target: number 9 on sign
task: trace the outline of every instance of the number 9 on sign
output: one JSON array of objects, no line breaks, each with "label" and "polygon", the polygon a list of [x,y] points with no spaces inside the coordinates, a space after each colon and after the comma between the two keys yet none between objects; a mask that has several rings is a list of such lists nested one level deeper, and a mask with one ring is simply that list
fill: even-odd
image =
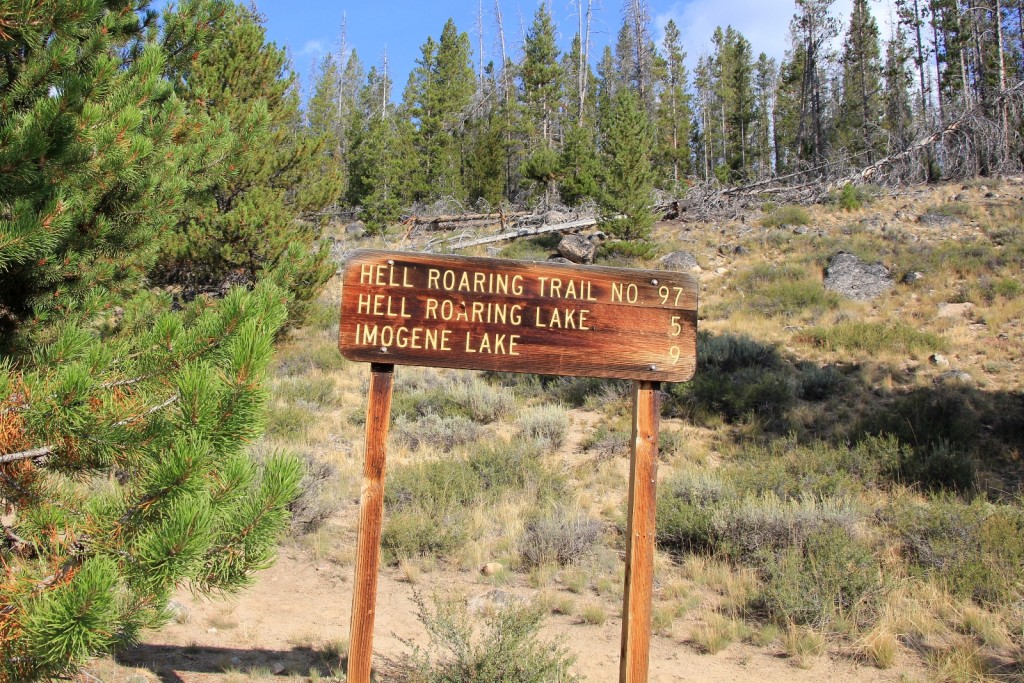
[{"label": "number 9 on sign", "polygon": [[677,346],[672,346],[669,350],[669,356],[671,360],[673,365],[677,364],[680,358],[681,354],[680,348]]}]

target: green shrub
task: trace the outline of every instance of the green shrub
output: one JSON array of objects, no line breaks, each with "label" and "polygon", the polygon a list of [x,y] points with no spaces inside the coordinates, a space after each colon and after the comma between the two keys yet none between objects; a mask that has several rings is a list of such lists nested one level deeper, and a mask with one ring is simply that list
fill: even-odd
[{"label": "green shrub", "polygon": [[601,245],[598,250],[598,257],[606,259],[618,259],[648,261],[655,259],[659,254],[659,247],[653,242],[642,239],[635,240],[611,240]]},{"label": "green shrub", "polygon": [[975,483],[975,456],[982,430],[980,418],[970,396],[957,389],[939,388],[931,390],[919,390],[875,406],[874,411],[859,422],[853,430],[858,434],[890,434],[910,448],[901,461],[898,477],[907,484],[917,484],[931,490],[969,491]]},{"label": "green shrub", "polygon": [[430,646],[426,650],[413,645],[406,672],[409,683],[572,683],[580,679],[569,671],[574,659],[558,641],[541,641],[539,633],[544,614],[542,610],[535,607],[514,604],[501,609],[484,612],[481,624],[475,624],[467,613],[464,602],[457,598],[443,600],[435,597],[433,610],[429,610],[417,595],[418,615],[430,637]]},{"label": "green shrub", "polygon": [[336,405],[337,401],[335,390],[335,381],[333,377],[328,375],[321,375],[312,377],[308,376],[286,378],[276,384],[274,391],[276,397],[291,403],[306,403],[321,407]]},{"label": "green shrub", "polygon": [[318,418],[316,411],[302,405],[285,405],[277,404],[270,407],[267,417],[267,435],[289,440],[301,440],[306,438],[309,429]]},{"label": "green shrub", "polygon": [[517,420],[517,429],[520,437],[528,439],[542,440],[552,448],[557,448],[561,446],[568,431],[569,423],[569,416],[566,410],[561,406],[553,404],[546,404],[524,411]]},{"label": "green shrub", "polygon": [[317,343],[298,345],[291,347],[286,347],[275,354],[276,365],[275,374],[289,376],[303,375],[312,370],[319,370],[325,372],[331,372],[342,369],[347,366],[348,362],[340,353],[335,342],[328,343]]},{"label": "green shrub", "polygon": [[800,335],[799,339],[807,343],[833,351],[843,350],[874,354],[889,352],[905,354],[926,351],[939,351],[948,349],[948,342],[939,335],[919,331],[901,322],[887,323],[880,323],[856,321],[845,321],[828,328],[818,327],[809,330]]},{"label": "green shrub", "polygon": [[765,227],[778,227],[784,225],[806,225],[810,224],[811,220],[809,213],[804,207],[797,205],[785,205],[775,209],[761,220],[761,224]]},{"label": "green shrub", "polygon": [[631,386],[629,381],[588,377],[557,377],[547,378],[542,383],[545,389],[545,395],[558,402],[577,408],[586,406],[589,401],[598,400],[604,403],[624,400],[631,395]]},{"label": "green shrub", "polygon": [[662,549],[679,554],[694,552],[701,553],[714,551],[717,542],[712,523],[714,511],[727,500],[736,495],[722,480],[709,476],[693,475],[684,472],[677,475],[663,484],[656,500],[656,543]]},{"label": "green shrub", "polygon": [[968,505],[946,494],[934,498],[924,504],[905,502],[893,504],[883,512],[882,518],[902,541],[907,558],[916,572],[931,577],[944,584],[956,594],[981,601],[1001,603],[1014,598],[1019,599],[1024,591],[1024,511],[1019,506],[989,503],[979,499]]},{"label": "green shrub", "polygon": [[820,401],[831,397],[841,390],[846,383],[845,375],[833,365],[819,366],[812,364],[805,364],[800,367],[800,373],[798,379],[798,394],[801,399],[812,401]]},{"label": "green shrub", "polygon": [[499,253],[500,258],[507,259],[531,261],[546,261],[549,255],[553,253],[561,239],[561,234],[549,234],[531,238],[514,240]]},{"label": "green shrub", "polygon": [[1018,298],[1024,291],[1024,286],[1017,279],[1011,278],[1002,278],[993,280],[987,278],[982,281],[981,285],[984,297],[987,302],[991,303],[1001,298],[1011,300]]},{"label": "green shrub", "polygon": [[899,478],[905,461],[913,457],[912,450],[891,436],[868,436],[851,445],[832,445],[820,441],[801,446],[794,437],[772,440],[765,445],[754,444],[746,446],[739,451],[736,463],[727,469],[731,477],[741,491],[759,494],[772,493],[784,500],[798,498],[803,495],[822,497],[838,496],[878,487]]},{"label": "green shrub", "polygon": [[536,567],[553,563],[563,566],[579,562],[589,553],[598,539],[601,529],[600,522],[579,513],[573,513],[560,507],[550,513],[527,521],[523,537],[520,543],[520,554],[527,567]]},{"label": "green shrub", "polygon": [[406,386],[396,387],[392,408],[393,416],[414,419],[429,415],[448,417],[461,417],[480,423],[493,422],[514,412],[517,402],[515,394],[506,387],[493,385],[474,375],[454,376],[426,375],[409,380]]},{"label": "green shrub", "polygon": [[748,495],[716,508],[712,518],[712,526],[718,551],[737,562],[754,562],[766,552],[778,553],[787,549],[803,547],[807,539],[822,528],[835,527],[850,531],[861,516],[842,498],[817,500],[810,496],[785,501],[770,493],[761,496]]},{"label": "green shrub", "polygon": [[468,465],[479,484],[480,491],[492,499],[499,497],[509,490],[530,490],[534,495],[539,506],[564,496],[566,485],[565,478],[546,464],[543,458],[545,452],[537,442],[514,439],[509,442],[499,440],[477,445],[468,457]]},{"label": "green shrub", "polygon": [[468,418],[457,415],[440,416],[433,414],[429,414],[415,421],[399,418],[395,420],[393,434],[395,439],[413,449],[418,448],[422,445],[430,445],[449,451],[456,447],[476,441],[481,435],[481,427]]},{"label": "green shrub", "polygon": [[752,414],[770,423],[779,422],[796,401],[796,383],[792,370],[784,364],[774,346],[761,343],[744,336],[725,334],[715,335],[699,330],[697,345],[699,371],[689,383],[671,385],[665,407],[666,413],[685,415],[693,419],[704,420],[717,415],[731,422]]},{"label": "green shrub", "polygon": [[859,186],[848,183],[842,187],[838,193],[833,193],[830,198],[831,202],[839,208],[846,211],[853,211],[873,202],[876,194],[874,189],[867,186]]},{"label": "green shrub", "polygon": [[439,556],[450,554],[468,539],[468,511],[475,505],[496,500],[511,491],[529,491],[540,507],[563,496],[565,491],[565,477],[546,466],[542,458],[543,451],[535,444],[517,440],[506,442],[500,441],[476,446],[467,457],[423,462],[399,467],[389,474],[385,494],[385,508],[388,512],[382,539],[382,547],[389,562],[396,562],[399,558],[428,554]]},{"label": "green shrub", "polygon": [[790,265],[759,264],[737,276],[734,286],[744,295],[742,301],[735,303],[745,309],[768,316],[793,316],[803,313],[819,314],[839,307],[842,300],[836,293],[825,290],[818,278],[803,268]]},{"label": "green shrub", "polygon": [[810,533],[801,545],[787,548],[776,554],[764,554],[763,569],[764,582],[757,600],[772,619],[781,624],[805,624],[826,625],[840,618],[855,618],[871,611],[882,586],[879,564],[867,545],[852,536],[848,530],[836,525],[828,524]]},{"label": "green shrub", "polygon": [[469,521],[466,511],[448,510],[440,517],[432,507],[409,506],[387,513],[381,536],[381,546],[382,560],[388,564],[396,564],[402,559],[426,555],[440,557],[450,555],[462,547],[468,538]]},{"label": "green shrub", "polygon": [[317,301],[313,301],[308,304],[304,323],[304,327],[319,331],[332,330],[337,331],[340,321],[340,306],[336,305],[327,305]]}]

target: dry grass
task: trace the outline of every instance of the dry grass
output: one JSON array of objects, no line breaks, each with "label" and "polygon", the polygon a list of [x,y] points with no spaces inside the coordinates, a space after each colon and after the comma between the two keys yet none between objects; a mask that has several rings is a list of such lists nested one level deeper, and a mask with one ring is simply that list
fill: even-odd
[{"label": "dry grass", "polygon": [[[802,397],[774,424],[757,407],[733,419],[711,414],[697,425],[679,417],[665,417],[662,480],[680,469],[708,474],[726,469],[746,442],[773,440],[792,429],[801,440],[844,435],[887,401],[905,392],[931,392],[944,369],[931,366],[927,357],[938,349],[989,393],[1022,391],[1024,375],[1016,370],[1024,353],[1024,297],[1003,281],[1020,277],[1009,264],[987,273],[963,246],[975,241],[998,255],[1012,249],[1024,220],[1020,207],[991,202],[968,209],[978,226],[962,221],[940,231],[919,228],[915,218],[933,207],[947,205],[960,186],[913,188],[898,199],[883,194],[871,204],[847,213],[829,205],[805,207],[810,227],[825,236],[798,235],[788,228],[752,228],[760,217],[755,211],[746,225],[688,225],[684,235],[677,224],[658,225],[655,234],[663,250],[687,249],[701,258],[701,329],[720,334],[738,334],[777,348],[787,369],[799,363],[843,367],[845,383],[839,395],[816,402]],[[545,459],[567,482],[560,502],[602,521],[609,533],[598,540],[595,556],[560,569],[548,564],[528,568],[518,555],[527,522],[538,510],[536,491],[519,489],[468,504],[464,510],[466,542],[449,555],[400,558],[397,576],[415,585],[428,572],[473,571],[488,561],[500,561],[508,570],[486,581],[536,589],[538,603],[551,613],[570,615],[583,624],[604,624],[622,592],[621,538],[628,466],[626,452],[574,452],[581,423],[629,429],[620,387],[604,386],[564,403],[586,407],[590,412],[575,412],[560,405],[553,394],[573,387],[551,385],[549,391],[469,372],[402,367],[396,371],[396,403],[416,433],[420,410],[430,408],[464,416],[484,443],[521,435],[546,442]],[[856,531],[870,541],[886,580],[874,607],[829,627],[837,650],[851,651],[868,664],[885,669],[918,666],[922,650],[935,652],[927,662],[935,680],[982,680],[993,652],[1019,657],[1021,638],[1006,604],[979,605],[952,596],[936,582],[909,570],[907,550],[876,524],[874,514],[904,495],[929,501],[921,483],[881,483],[852,496],[865,514]],[[337,479],[327,493],[335,507],[360,495],[367,368],[343,361],[337,353],[334,328],[298,329],[279,349],[272,386],[271,429],[259,448],[300,450],[337,466]],[[683,629],[704,652],[718,652],[747,636],[756,646],[784,649],[798,666],[810,666],[828,650],[823,635],[805,627],[764,625],[753,631],[743,621],[763,590],[756,566],[730,563],[717,554],[659,554],[653,623],[658,637],[678,637]],[[892,268],[897,280],[909,265],[950,263],[929,268],[918,285],[900,285],[870,304],[818,297],[803,309],[787,309],[819,284],[823,265],[838,248],[875,257]],[[313,534],[291,541],[317,562],[351,564],[352,525],[331,521]],[[751,272],[789,267],[800,286],[778,290],[788,301],[767,308],[748,305],[753,290],[738,288]],[[472,446],[420,443],[413,447],[395,438],[388,447],[388,477],[405,465],[463,457]],[[952,320],[937,318],[938,305],[960,297],[975,303],[974,319]],[[929,254],[947,249],[947,262]],[[738,243],[748,250],[737,255],[730,248]]]}]

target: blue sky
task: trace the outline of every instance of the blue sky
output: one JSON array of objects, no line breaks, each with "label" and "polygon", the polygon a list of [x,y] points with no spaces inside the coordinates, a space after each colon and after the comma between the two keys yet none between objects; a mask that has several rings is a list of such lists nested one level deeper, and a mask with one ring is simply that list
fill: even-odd
[{"label": "blue sky", "polygon": [[[269,39],[287,47],[295,69],[302,76],[304,95],[311,87],[309,76],[315,65],[327,51],[338,51],[344,17],[349,45],[355,48],[366,67],[379,63],[386,49],[398,99],[423,43],[429,34],[437,38],[446,20],[453,17],[459,30],[469,33],[475,54],[479,44],[477,25],[480,0],[461,0],[457,2],[389,1],[333,2],[326,0],[256,0],[256,6],[265,16]],[[681,29],[691,65],[701,53],[710,50],[710,37],[716,26],[733,25],[751,41],[755,55],[761,51],[780,59],[787,45],[788,24],[793,12],[793,0],[648,0],[655,40],[660,41],[663,27],[671,17]],[[520,52],[524,30],[529,26],[538,3],[534,0],[501,0],[507,47],[515,57]],[[595,60],[604,44],[612,41],[621,23],[622,0],[595,1],[593,32]],[[550,0],[550,8],[559,28],[559,38],[564,50],[576,32],[575,3],[571,0]],[[500,60],[493,0],[483,0],[483,49],[486,60]],[[872,0],[871,5],[880,25],[883,37],[887,37],[892,0]],[[834,12],[845,21],[852,0],[835,0]]]}]

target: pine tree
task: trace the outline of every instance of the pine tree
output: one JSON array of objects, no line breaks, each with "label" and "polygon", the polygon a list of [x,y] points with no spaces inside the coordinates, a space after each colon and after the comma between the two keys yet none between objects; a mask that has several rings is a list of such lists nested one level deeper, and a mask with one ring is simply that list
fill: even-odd
[{"label": "pine tree", "polygon": [[688,74],[685,63],[686,55],[681,46],[679,29],[673,20],[669,20],[664,29],[664,48],[666,67],[666,82],[659,98],[656,127],[658,134],[657,154],[660,176],[668,181],[666,187],[675,192],[691,169],[691,154],[689,146],[691,134],[690,126],[693,116],[688,89]]},{"label": "pine tree", "polygon": [[331,204],[338,193],[338,176],[320,173],[322,141],[301,125],[298,93],[283,50],[266,41],[261,17],[245,7],[198,0],[183,4],[180,11],[219,16],[214,39],[181,74],[172,75],[197,122],[225,122],[234,135],[227,153],[219,162],[220,168],[207,173],[205,185],[194,189],[191,205],[166,243],[160,277],[201,290],[219,287],[225,281],[254,282],[264,272],[273,274],[294,295],[292,318],[301,318],[308,301],[317,294],[332,272],[325,250],[313,251],[316,229],[295,219]]},{"label": "pine tree", "polygon": [[508,143],[509,137],[508,121],[498,78],[492,61],[485,68],[485,75],[481,88],[481,107],[479,113],[469,124],[466,180],[470,201],[475,202],[482,200],[490,207],[498,206],[503,200],[506,192],[506,166],[510,152]]},{"label": "pine tree", "polygon": [[882,67],[880,58],[879,35],[877,25],[866,0],[854,0],[849,25],[845,39],[842,57],[842,89],[837,126],[839,143],[846,151],[865,165],[873,162],[881,152],[881,142],[878,135],[881,116]]},{"label": "pine tree", "polygon": [[[143,43],[138,1],[77,2],[72,8],[54,0],[9,6],[0,43],[7,67],[0,71],[0,217],[0,338],[11,343],[14,329],[94,316],[137,287],[154,262],[159,236],[171,226],[174,205],[180,201],[184,183],[169,145],[188,123],[185,112],[161,76],[166,60],[158,45]],[[222,150],[214,140],[208,140],[215,153]],[[121,51],[132,54],[131,62],[125,63]]]},{"label": "pine tree", "polygon": [[830,13],[831,0],[796,0],[796,12],[790,24],[792,47],[790,59],[794,62],[789,76],[799,75],[800,79],[798,83],[783,80],[792,89],[784,96],[795,97],[798,105],[795,146],[800,160],[820,163],[825,159],[828,151],[827,142],[827,105],[828,97],[826,69],[831,58],[828,47],[839,31],[838,22]]},{"label": "pine tree", "polygon": [[752,126],[752,153],[755,165],[755,174],[757,178],[764,179],[772,176],[774,167],[774,142],[772,134],[772,123],[775,113],[778,78],[776,60],[768,58],[765,53],[761,53],[755,65],[754,88],[755,110]]},{"label": "pine tree", "polygon": [[902,27],[896,26],[892,37],[887,43],[884,70],[883,113],[882,126],[887,135],[885,153],[891,154],[906,148],[911,141],[913,120],[912,109],[910,101],[910,92],[912,85],[912,76],[908,67],[910,57]]},{"label": "pine tree", "polygon": [[628,240],[647,239],[654,223],[653,198],[655,175],[652,167],[653,139],[650,123],[638,95],[629,89],[623,88],[614,96],[608,120],[603,124],[601,187],[599,205],[602,226],[611,235]]},{"label": "pine tree", "polygon": [[391,99],[391,80],[385,65],[382,69],[371,68],[366,84],[360,93],[362,116],[358,134],[353,135],[350,167],[352,176],[349,192],[350,204],[361,207],[360,216],[371,234],[384,234],[388,225],[400,218],[402,209],[411,202],[410,177],[412,173],[411,161],[414,157],[412,141],[413,131],[411,123],[398,117]]},{"label": "pine tree", "polygon": [[559,158],[555,146],[556,129],[560,123],[558,117],[562,94],[562,76],[552,19],[545,5],[541,4],[536,11],[533,23],[525,38],[524,57],[520,69],[522,88],[523,109],[529,128],[527,132],[527,146],[531,151],[522,168],[523,175],[544,188],[544,206],[550,205],[559,168]]},{"label": "pine tree", "polygon": [[[162,73],[170,65],[188,64],[177,50],[165,55],[144,1],[21,3],[8,11],[0,46],[7,68],[0,73],[0,162],[9,170],[0,181],[0,307],[5,324],[0,333],[0,532],[0,683],[19,683],[68,676],[89,657],[130,642],[141,630],[167,621],[166,605],[175,588],[186,582],[200,592],[232,592],[248,583],[251,571],[268,564],[302,474],[296,459],[277,455],[257,464],[244,447],[262,431],[266,398],[265,375],[274,336],[285,320],[287,293],[267,281],[252,291],[234,290],[218,303],[203,297],[172,313],[170,297],[141,291],[161,233],[173,226],[195,184],[190,164],[222,155],[222,128],[197,126]],[[162,39],[169,48],[198,46],[213,23],[191,20],[168,25]]]},{"label": "pine tree", "polygon": [[403,108],[408,116],[417,123],[416,146],[422,169],[414,186],[414,194],[417,199],[435,199],[447,197],[460,202],[466,199],[467,193],[464,185],[462,148],[466,129],[467,111],[476,90],[476,81],[470,61],[470,43],[467,33],[460,33],[450,18],[445,24],[438,43],[430,36],[421,48],[421,55],[416,68],[412,73],[403,96]]},{"label": "pine tree", "polygon": [[341,97],[341,73],[333,54],[328,52],[323,58],[318,66],[313,95],[308,104],[306,115],[307,124],[312,134],[322,140],[321,173],[328,173],[339,179],[339,184],[343,190],[347,187],[347,176],[345,148],[342,138],[342,127],[339,120],[339,104]]}]

